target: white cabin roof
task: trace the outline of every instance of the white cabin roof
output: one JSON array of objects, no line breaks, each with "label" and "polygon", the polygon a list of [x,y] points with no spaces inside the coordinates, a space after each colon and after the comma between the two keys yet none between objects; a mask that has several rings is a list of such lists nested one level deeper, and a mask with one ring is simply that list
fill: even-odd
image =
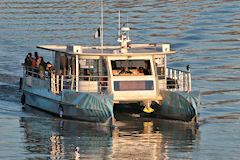
[{"label": "white cabin roof", "polygon": [[64,53],[72,55],[87,56],[110,56],[129,55],[133,56],[144,55],[161,55],[172,54],[176,54],[176,51],[170,51],[170,49],[167,50],[169,51],[163,51],[162,46],[164,45],[158,44],[131,44],[129,48],[127,53],[121,53],[121,49],[120,46],[104,46],[102,50],[101,47],[97,46],[87,47],[83,47],[79,45],[70,45],[73,46],[79,47],[81,48],[81,52],[76,52],[70,51],[66,48],[69,46],[65,45],[38,45],[37,48],[47,50],[53,51],[57,53],[60,52],[60,53]]}]

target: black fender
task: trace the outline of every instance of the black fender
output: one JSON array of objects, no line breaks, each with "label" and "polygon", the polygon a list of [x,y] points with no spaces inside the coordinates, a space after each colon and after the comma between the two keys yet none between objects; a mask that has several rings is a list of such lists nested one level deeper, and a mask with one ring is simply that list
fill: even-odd
[{"label": "black fender", "polygon": [[21,102],[23,106],[25,103],[25,95],[24,93],[21,97]]},{"label": "black fender", "polygon": [[62,104],[59,104],[58,109],[58,113],[60,117],[62,117],[64,113],[64,112]]}]

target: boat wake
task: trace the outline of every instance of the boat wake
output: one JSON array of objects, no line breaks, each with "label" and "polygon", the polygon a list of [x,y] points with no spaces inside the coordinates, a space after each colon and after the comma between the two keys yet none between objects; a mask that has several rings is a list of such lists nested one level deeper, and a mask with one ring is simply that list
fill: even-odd
[{"label": "boat wake", "polygon": [[19,87],[17,85],[2,83],[0,83],[0,101],[3,100],[3,101],[7,101],[11,102],[20,103],[20,98],[21,94],[19,92]]}]

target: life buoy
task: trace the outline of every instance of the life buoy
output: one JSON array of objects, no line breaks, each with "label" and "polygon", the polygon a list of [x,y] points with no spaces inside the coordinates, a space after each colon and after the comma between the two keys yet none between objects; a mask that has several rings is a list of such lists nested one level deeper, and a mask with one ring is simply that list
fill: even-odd
[{"label": "life buoy", "polygon": [[60,104],[58,108],[58,111],[59,117],[63,118],[62,117],[64,113],[62,105]]},{"label": "life buoy", "polygon": [[25,96],[24,93],[21,97],[21,102],[23,106],[25,103]]}]

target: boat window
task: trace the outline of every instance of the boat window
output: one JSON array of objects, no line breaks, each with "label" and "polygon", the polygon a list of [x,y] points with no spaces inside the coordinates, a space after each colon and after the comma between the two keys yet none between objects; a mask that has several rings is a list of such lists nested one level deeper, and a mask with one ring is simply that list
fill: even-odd
[{"label": "boat window", "polygon": [[150,60],[113,60],[111,61],[112,71],[114,76],[139,76],[148,75],[152,75],[151,67],[150,62]]},{"label": "boat window", "polygon": [[155,58],[155,59],[157,70],[158,79],[165,79],[165,67],[164,66],[165,62],[165,58],[163,57],[159,57],[161,58]]},{"label": "boat window", "polygon": [[81,77],[80,80],[87,80],[96,81],[98,80],[97,76],[107,76],[107,72],[105,59],[100,59],[102,60],[102,64],[101,66],[99,65],[100,61],[99,59],[80,59],[79,62],[79,72]]},{"label": "boat window", "polygon": [[163,67],[157,67],[157,71],[158,79],[165,79],[165,68]]}]

